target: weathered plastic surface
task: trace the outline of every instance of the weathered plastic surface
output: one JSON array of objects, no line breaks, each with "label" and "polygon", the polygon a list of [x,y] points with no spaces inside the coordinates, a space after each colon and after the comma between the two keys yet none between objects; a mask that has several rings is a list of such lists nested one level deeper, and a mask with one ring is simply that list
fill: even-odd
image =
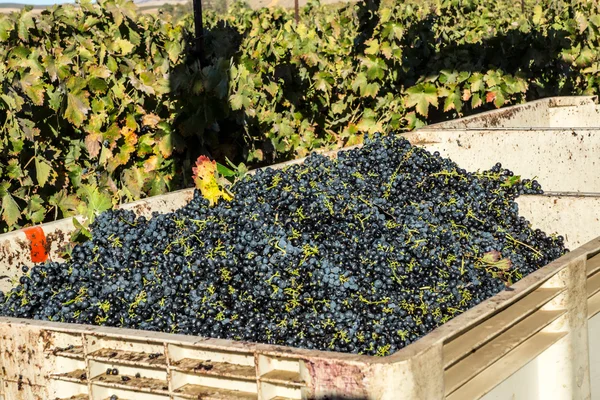
[{"label": "weathered plastic surface", "polygon": [[448,121],[427,126],[427,129],[451,129],[484,128],[488,129],[499,128],[516,128],[520,129],[533,128],[573,128],[600,127],[600,108],[596,102],[596,96],[570,96],[568,97],[553,97],[529,102],[515,106],[477,114],[467,117]]},{"label": "weathered plastic surface", "polygon": [[542,183],[545,190],[563,192],[600,192],[600,128],[582,128],[510,129],[474,129],[444,130],[423,129],[409,133],[407,137],[414,143],[421,143],[433,151],[438,151],[443,155],[452,157],[466,170],[489,169],[501,159],[503,166],[527,177],[534,177]]},{"label": "weathered plastic surface", "polygon": [[579,247],[596,237],[600,232],[600,195],[588,194],[557,193],[540,196],[522,196],[517,199],[520,214],[529,220],[535,227],[547,232],[558,232],[565,237],[566,248],[573,249]]},{"label": "weathered plastic surface", "polygon": [[[55,398],[108,399],[113,393],[121,399],[309,399],[335,395],[358,399],[504,399],[585,399],[600,396],[600,245],[598,222],[600,198],[579,181],[570,192],[543,196],[523,196],[519,201],[521,210],[534,224],[548,231],[561,231],[573,251],[515,284],[512,291],[505,291],[471,309],[409,346],[389,357],[379,358],[133,330],[0,318],[0,399],[50,399]],[[0,275],[19,276],[18,263],[30,263],[29,243],[23,231],[0,235]],[[589,118],[578,132],[587,132],[594,137],[593,101],[589,98],[571,99],[560,98],[546,101],[546,121],[559,120],[557,106],[565,113],[577,113],[572,104],[579,104]],[[170,211],[186,203],[192,195],[189,190],[124,205],[141,214]],[[43,225],[50,256],[56,259],[73,226],[70,219]],[[430,129],[409,134],[409,140],[433,150],[442,143],[453,143],[440,132]],[[539,140],[539,148],[512,147],[521,163],[510,168],[528,176],[532,153],[547,151],[544,140]],[[469,161],[468,154],[461,146],[445,146],[440,151],[461,163],[472,162],[472,169],[490,168],[482,157]],[[573,169],[573,176],[568,179],[558,174],[549,174],[539,180],[546,189],[554,190],[577,178],[577,169]],[[489,138],[509,135],[506,129],[484,129],[480,126],[460,133],[469,140],[469,132]],[[581,145],[571,159],[547,158],[550,164],[534,166],[529,171],[539,172],[554,168],[553,163],[569,160],[580,163],[579,152],[587,149]],[[108,366],[131,378],[127,381],[105,375]],[[493,148],[484,149],[494,161],[505,156]],[[519,106],[512,115],[527,115],[527,107]],[[537,131],[540,135],[559,132],[551,128]],[[8,288],[8,280],[0,280],[0,290]]]}]

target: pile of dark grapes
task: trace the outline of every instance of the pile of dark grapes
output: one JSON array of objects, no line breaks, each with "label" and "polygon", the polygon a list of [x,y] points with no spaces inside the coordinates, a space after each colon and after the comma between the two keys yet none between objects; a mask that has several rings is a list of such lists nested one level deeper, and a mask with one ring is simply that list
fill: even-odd
[{"label": "pile of dark grapes", "polygon": [[521,180],[499,164],[488,171],[474,173],[463,170],[452,161],[414,146],[398,135],[368,137],[363,148],[340,152],[336,159],[313,154],[303,163],[279,170],[267,168],[241,179],[230,188],[235,198],[230,202],[222,200],[212,207],[197,191],[191,203],[172,213],[154,215],[150,220],[119,209],[101,214],[91,226],[93,239],[74,247],[67,263],[48,262],[29,269],[14,289],[0,297],[0,314],[8,316],[142,329],[381,356],[391,354],[565,253],[563,238],[532,229],[528,221],[519,216],[515,198],[522,193],[542,193],[537,181]]}]

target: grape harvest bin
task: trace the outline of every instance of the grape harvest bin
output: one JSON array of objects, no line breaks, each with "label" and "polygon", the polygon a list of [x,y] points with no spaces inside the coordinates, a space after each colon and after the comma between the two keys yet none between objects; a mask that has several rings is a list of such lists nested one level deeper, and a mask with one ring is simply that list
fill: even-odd
[{"label": "grape harvest bin", "polygon": [[[520,212],[541,229],[563,233],[571,252],[513,285],[513,291],[504,291],[462,314],[391,356],[380,358],[154,332],[6,318],[0,318],[0,400],[29,399],[107,399],[114,394],[120,399],[176,400],[191,399],[391,399],[577,399],[600,398],[600,109],[594,97],[551,98],[435,125],[407,134],[411,143],[442,152],[469,170],[489,168],[497,161],[525,177],[537,176],[547,193],[540,196],[524,196],[519,199]],[[19,264],[30,264],[29,243],[23,230],[0,235],[0,290],[8,290],[11,280],[20,275]],[[175,210],[192,198],[190,189],[122,205],[144,215]],[[70,219],[42,225],[52,259],[56,259],[74,226]],[[104,374],[109,366],[132,378],[129,382]],[[214,365],[210,371],[196,369],[202,360]],[[149,357],[153,352],[162,354],[157,358]]]}]

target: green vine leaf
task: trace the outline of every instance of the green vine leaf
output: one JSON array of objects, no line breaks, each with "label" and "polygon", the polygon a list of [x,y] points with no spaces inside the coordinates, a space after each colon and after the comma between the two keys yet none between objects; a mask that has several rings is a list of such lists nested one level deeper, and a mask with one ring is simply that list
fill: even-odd
[{"label": "green vine leaf", "polygon": [[136,167],[126,170],[124,173],[124,181],[126,190],[130,192],[133,198],[141,198],[145,184],[150,179],[150,175],[146,174],[142,168]]},{"label": "green vine leaf", "polygon": [[44,201],[41,196],[36,194],[29,199],[26,209],[24,211],[26,217],[34,223],[39,223],[44,221],[46,213],[46,210],[44,206]]},{"label": "green vine leaf", "polygon": [[12,226],[16,224],[19,219],[21,214],[19,206],[11,195],[12,194],[6,193],[2,197],[2,219],[9,225],[7,226]]},{"label": "green vine leaf", "polygon": [[18,21],[18,35],[21,40],[25,42],[29,40],[29,30],[35,28],[35,25],[31,11],[22,11]]},{"label": "green vine leaf", "polygon": [[496,107],[498,108],[502,107],[505,103],[506,101],[503,92],[499,89],[497,88],[490,91],[486,94],[486,102],[489,102],[487,103],[493,102]]},{"label": "green vine leaf", "polygon": [[427,117],[430,105],[437,109],[438,103],[438,97],[437,88],[432,83],[421,83],[406,90],[405,103],[406,107],[415,107],[416,111],[422,116]]},{"label": "green vine leaf", "polygon": [[59,209],[64,217],[68,217],[77,214],[77,209],[80,203],[79,199],[74,195],[67,194],[67,190],[63,189],[58,192],[50,197],[48,201],[49,205],[50,205]]},{"label": "green vine leaf", "polygon": [[9,178],[14,179],[18,179],[24,176],[24,173],[22,169],[19,160],[16,158],[14,158],[9,160],[6,166],[6,173]]},{"label": "green vine leaf", "polygon": [[31,100],[34,104],[39,106],[43,105],[44,101],[44,94],[45,90],[43,86],[40,82],[40,77],[30,73],[26,73],[23,77],[19,82],[23,91]]},{"label": "green vine leaf", "polygon": [[89,185],[83,185],[77,193],[86,201],[86,205],[80,204],[79,206],[79,210],[83,215],[87,217],[90,222],[94,220],[95,216],[99,213],[111,209],[112,205],[111,197],[106,193],[99,190],[100,188]]},{"label": "green vine leaf", "polygon": [[12,21],[6,16],[1,16],[0,19],[0,41],[7,41],[10,37],[11,31],[14,30],[14,25]]},{"label": "green vine leaf", "polygon": [[240,93],[235,93],[237,94],[233,94],[230,98],[230,102],[232,110],[240,110],[245,106],[249,106],[250,102],[250,100]]},{"label": "green vine leaf", "polygon": [[23,133],[24,137],[30,141],[34,141],[36,136],[40,135],[40,129],[36,128],[34,122],[30,120],[21,118],[18,118],[19,126],[21,129]]},{"label": "green vine leaf", "polygon": [[43,158],[39,156],[36,156],[35,159],[36,177],[39,186],[45,186],[48,181],[48,179],[53,170],[48,161]]},{"label": "green vine leaf", "polygon": [[510,188],[516,185],[521,182],[521,178],[519,175],[515,175],[507,178],[501,185],[501,186],[505,187]]},{"label": "green vine leaf", "polygon": [[89,95],[86,91],[82,91],[77,93],[68,93],[67,98],[67,107],[65,111],[65,118],[75,126],[79,127],[83,124],[84,120],[90,109],[90,104],[88,99]]},{"label": "green vine leaf", "polygon": [[122,55],[126,55],[131,53],[134,47],[132,43],[127,40],[123,39],[118,39],[114,41],[114,46],[117,50],[121,52]]}]

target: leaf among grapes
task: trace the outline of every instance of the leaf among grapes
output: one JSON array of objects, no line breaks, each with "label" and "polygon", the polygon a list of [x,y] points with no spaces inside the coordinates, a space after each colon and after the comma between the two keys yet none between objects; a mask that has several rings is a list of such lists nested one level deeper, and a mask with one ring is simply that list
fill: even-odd
[{"label": "leaf among grapes", "polygon": [[64,79],[68,78],[71,74],[70,66],[73,62],[70,57],[66,56],[65,54],[61,54],[62,49],[57,49],[55,56],[50,55],[46,55],[42,57],[44,64],[46,72],[50,77],[51,81],[54,82],[58,79]]},{"label": "leaf among grapes", "polygon": [[495,250],[483,254],[485,255],[481,258],[484,263],[492,264],[500,260],[501,258],[501,253]]},{"label": "leaf among grapes", "polygon": [[164,45],[167,52],[169,58],[171,62],[175,63],[178,59],[180,55],[181,51],[181,47],[179,42],[175,41],[170,41]]},{"label": "leaf among grapes", "polygon": [[503,271],[509,270],[512,266],[510,259],[506,258],[502,258],[501,252],[494,250],[484,254],[481,260],[487,266],[496,268]]},{"label": "leaf among grapes", "polygon": [[105,93],[109,87],[105,80],[98,78],[91,78],[89,81],[88,85],[91,90],[92,91],[98,93]]},{"label": "leaf among grapes", "polygon": [[49,88],[47,91],[48,99],[48,106],[49,104],[51,110],[58,112],[60,109],[62,105],[62,101],[63,97],[60,88],[56,88],[56,89]]},{"label": "leaf among grapes", "polygon": [[172,155],[173,151],[180,151],[185,148],[185,144],[182,137],[173,131],[163,135],[158,141],[158,149],[161,155],[165,158],[167,158]]},{"label": "leaf among grapes", "polygon": [[475,109],[479,107],[483,104],[483,102],[481,98],[479,93],[476,93],[472,96],[471,101],[471,106],[474,110]]},{"label": "leaf among grapes", "polygon": [[247,106],[250,104],[249,99],[242,94],[240,93],[236,93],[230,96],[230,102],[232,110],[239,110],[243,108],[241,107]]},{"label": "leaf among grapes", "polygon": [[412,111],[408,113],[407,113],[404,118],[407,122],[410,129],[417,129],[423,127],[426,123],[417,116],[416,112]]},{"label": "leaf among grapes", "polygon": [[468,88],[464,88],[463,91],[461,99],[466,102],[467,101],[471,98],[471,92]]},{"label": "leaf among grapes", "polygon": [[381,124],[373,118],[365,117],[364,117],[357,123],[357,127],[361,133],[362,132],[373,133],[380,132],[382,128]]},{"label": "leaf among grapes", "polygon": [[200,190],[202,194],[209,202],[212,207],[221,198],[227,201],[231,200],[232,196],[224,189],[221,188],[217,180],[217,163],[205,156],[201,156],[197,159],[195,167],[193,167],[193,177],[196,188]]},{"label": "leaf among grapes", "polygon": [[93,158],[97,157],[100,151],[102,141],[103,137],[101,130],[105,119],[105,115],[101,113],[93,113],[88,119],[87,123],[83,129],[88,133],[84,140],[85,145],[89,155]]},{"label": "leaf among grapes", "polygon": [[455,109],[457,113],[460,114],[462,109],[462,105],[461,94],[458,88],[454,91],[450,91],[446,94],[446,98],[444,102],[444,111],[447,112]]},{"label": "leaf among grapes", "polygon": [[97,157],[100,151],[101,147],[101,143],[102,135],[98,133],[89,133],[85,138],[85,145],[88,152],[89,156],[93,158]]},{"label": "leaf among grapes", "polygon": [[510,188],[520,183],[521,182],[521,178],[519,175],[516,175],[508,177],[504,182],[503,182],[501,186]]}]

